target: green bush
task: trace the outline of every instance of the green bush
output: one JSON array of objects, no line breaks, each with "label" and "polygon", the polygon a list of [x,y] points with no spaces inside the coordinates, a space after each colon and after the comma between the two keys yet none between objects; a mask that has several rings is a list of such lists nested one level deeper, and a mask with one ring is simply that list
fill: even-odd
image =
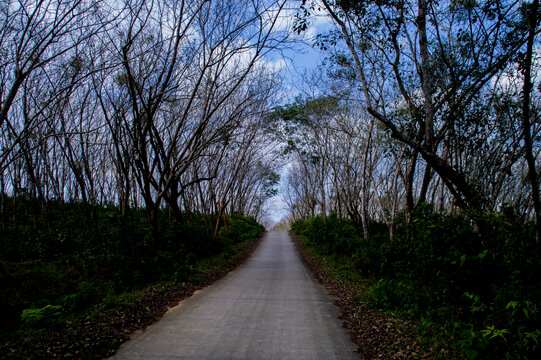
[{"label": "green bush", "polygon": [[234,214],[228,218],[228,229],[221,227],[218,238],[224,248],[246,240],[256,238],[265,230],[263,226],[257,223],[257,222],[254,218],[241,216],[237,214]]},{"label": "green bush", "polygon": [[107,283],[100,286],[91,282],[84,281],[79,284],[77,288],[77,292],[67,295],[63,296],[61,300],[64,309],[71,311],[84,309],[90,306],[104,297],[107,292]]},{"label": "green bush", "polygon": [[349,219],[339,219],[335,214],[331,214],[325,220],[320,215],[303,221],[298,221],[292,224],[292,231],[297,234],[307,236],[313,244],[323,249],[328,253],[351,254],[357,251],[362,240],[357,234],[357,231]]},{"label": "green bush", "polygon": [[95,206],[78,202],[66,203],[51,201],[47,203],[48,213],[41,212],[43,208],[37,200],[22,197],[5,201],[6,224],[0,231],[0,280],[3,285],[0,289],[0,305],[4,310],[0,316],[0,330],[11,330],[28,323],[19,316],[23,309],[40,308],[46,305],[61,306],[65,314],[80,312],[101,301],[112,293],[122,293],[160,282],[184,281],[196,271],[195,265],[199,260],[220,254],[231,254],[233,246],[245,240],[257,237],[264,229],[255,219],[234,214],[228,218],[228,232],[222,223],[218,237],[213,237],[216,215],[184,214],[182,223],[173,219],[166,208],[158,212],[158,238],[153,241],[150,223],[145,209],[133,209],[123,217],[115,207]]},{"label": "green bush", "polygon": [[59,305],[47,305],[43,307],[36,309],[24,309],[21,315],[21,321],[25,324],[29,326],[36,326],[40,325],[49,324],[55,321],[61,316],[63,308]]},{"label": "green bush", "polygon": [[375,308],[390,310],[400,309],[405,310],[415,309],[415,295],[413,286],[411,284],[391,279],[380,279],[370,288],[369,295],[369,303]]},{"label": "green bush", "polygon": [[410,222],[403,213],[395,225],[396,231],[392,242],[385,224],[373,223],[369,225],[370,235],[365,239],[358,236],[360,232],[349,220],[328,216],[326,222],[320,216],[293,223],[292,232],[309,237],[309,242],[320,254],[329,256],[339,270],[344,267],[374,279],[373,284],[366,296],[369,304],[375,308],[394,311],[414,319],[428,318],[443,338],[451,339],[456,351],[471,359],[529,359],[540,358],[541,289],[535,275],[541,273],[541,263],[532,224],[519,216],[511,209],[504,209],[501,213],[481,214],[444,214],[435,212],[430,205],[423,204],[409,214]]}]

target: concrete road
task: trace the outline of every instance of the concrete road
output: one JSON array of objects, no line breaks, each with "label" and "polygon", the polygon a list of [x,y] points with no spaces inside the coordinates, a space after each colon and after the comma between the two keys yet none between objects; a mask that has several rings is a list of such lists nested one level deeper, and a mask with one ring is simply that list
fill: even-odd
[{"label": "concrete road", "polygon": [[359,359],[355,345],[341,326],[338,309],[332,304],[332,300],[315,280],[301,262],[287,232],[269,232],[251,258],[242,266],[214,284],[198,292],[167,313],[162,319],[122,346],[113,359],[146,359],[150,360],[175,359],[244,359],[248,360],[269,359],[319,359],[323,360],[338,359]]}]

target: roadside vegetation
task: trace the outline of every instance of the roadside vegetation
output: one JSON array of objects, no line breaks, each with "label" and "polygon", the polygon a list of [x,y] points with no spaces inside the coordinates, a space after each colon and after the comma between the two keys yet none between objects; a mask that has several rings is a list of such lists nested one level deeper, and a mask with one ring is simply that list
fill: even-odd
[{"label": "roadside vegetation", "polygon": [[0,323],[0,357],[18,359],[63,358],[91,358],[109,355],[136,329],[144,327],[159,318],[167,308],[195,290],[222,276],[249,254],[256,240],[265,229],[252,218],[236,215],[226,216],[219,229],[218,236],[214,236],[215,217],[185,213],[186,220],[182,224],[173,219],[164,208],[159,214],[159,247],[153,240],[151,227],[144,209],[131,211],[129,215],[121,216],[117,209],[73,203],[49,202],[46,216],[36,200],[24,198],[10,198],[5,203],[5,222],[0,234],[2,241],[0,245],[0,305],[2,309]]},{"label": "roadside vegetation", "polygon": [[[370,235],[366,239],[360,234],[362,230],[356,227],[349,220],[330,215],[325,222],[320,216],[296,222],[292,225],[292,231],[308,240],[306,246],[337,277],[349,281],[359,290],[354,301],[372,310],[411,322],[414,326],[410,332],[429,356],[424,358],[453,359],[537,359],[541,353],[541,315],[538,308],[541,298],[541,291],[537,276],[541,270],[537,249],[533,246],[534,226],[530,223],[525,223],[510,209],[506,212],[483,216],[483,232],[478,231],[467,218],[461,215],[446,215],[435,213],[429,205],[422,205],[412,213],[412,222],[398,222],[396,237],[391,241],[385,225],[374,222],[370,224]],[[393,350],[385,352],[387,342],[373,344],[365,350],[375,357],[385,355],[389,360],[402,351],[402,358],[418,358],[421,354],[401,346],[402,335],[395,335],[391,343],[397,344]],[[353,336],[372,327],[375,323],[366,322],[352,326]]]},{"label": "roadside vegetation", "polygon": [[[291,230],[307,238],[307,248],[323,266],[360,289],[346,308],[347,324],[351,325],[365,358],[416,358],[407,344],[390,344],[369,329],[394,326],[391,314],[414,325],[413,335],[430,353],[429,358],[454,359],[541,359],[541,299],[539,282],[541,245],[541,204],[539,174],[541,147],[541,65],[539,53],[540,1],[404,1],[305,0],[297,12],[295,30],[314,32],[318,19],[325,17],[330,25],[315,37],[313,43],[326,56],[319,69],[305,78],[304,94],[268,114],[289,164],[282,192],[290,211]],[[389,321],[364,321],[361,327],[348,317],[353,306],[358,317],[375,311]]]},{"label": "roadside vegetation", "polygon": [[0,3],[0,358],[69,358],[84,359],[108,355],[133,330],[154,321],[171,304],[225,273],[244,256],[263,229],[257,222],[265,218],[265,203],[276,191],[278,165],[274,161],[274,149],[262,117],[275,104],[279,86],[279,69],[271,65],[267,54],[287,44],[290,29],[274,26],[285,5],[285,1],[194,1],[17,0]]},{"label": "roadside vegetation", "polygon": [[[146,299],[160,293],[189,293],[193,279],[219,259],[229,259],[244,236],[253,237],[260,230],[252,219],[265,220],[267,200],[277,194],[280,174],[284,174],[282,197],[289,209],[294,231],[309,238],[309,247],[342,275],[367,287],[357,302],[402,316],[417,324],[417,333],[441,358],[540,358],[540,296],[534,276],[539,273],[541,246],[541,203],[539,171],[541,148],[541,63],[539,55],[540,0],[426,1],[282,0],[194,1],[14,0],[0,4],[0,266],[2,353],[7,356],[86,357],[80,349],[95,342],[93,325],[116,318],[105,310],[112,304],[140,310],[133,298]],[[306,34],[326,58],[319,68],[288,89],[284,67],[295,34]],[[73,334],[77,350],[59,351]],[[292,88],[303,87],[302,93],[291,99]],[[67,336],[51,344],[49,334]],[[147,322],[138,314],[130,322]],[[277,159],[289,164],[283,172]]]}]

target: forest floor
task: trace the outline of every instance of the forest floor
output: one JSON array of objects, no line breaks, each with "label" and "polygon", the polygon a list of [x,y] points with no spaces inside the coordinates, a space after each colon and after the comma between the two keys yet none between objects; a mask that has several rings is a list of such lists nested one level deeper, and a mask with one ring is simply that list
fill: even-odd
[{"label": "forest floor", "polygon": [[335,303],[340,309],[342,313],[343,326],[348,330],[353,341],[358,344],[361,357],[366,360],[375,359],[397,360],[416,359],[435,359],[432,349],[424,347],[417,339],[416,332],[417,325],[409,321],[397,318],[393,314],[372,310],[363,300],[363,295],[369,288],[357,279],[349,279],[338,271],[330,260],[317,254],[306,245],[306,239],[290,232],[301,258],[316,278],[329,293],[337,299]]},{"label": "forest floor", "polygon": [[56,324],[45,329],[36,329],[23,334],[19,333],[14,334],[0,344],[0,359],[7,359],[98,359],[110,356],[137,330],[143,329],[158,320],[170,308],[176,305],[182,300],[190,296],[197,290],[209,285],[224,276],[244,262],[253,252],[261,241],[261,237],[256,240],[249,240],[235,246],[235,252],[229,256],[223,256],[202,260],[197,269],[186,281],[181,283],[159,284],[119,296],[109,302],[105,298],[103,303],[95,306],[83,316],[75,318],[66,323]]}]

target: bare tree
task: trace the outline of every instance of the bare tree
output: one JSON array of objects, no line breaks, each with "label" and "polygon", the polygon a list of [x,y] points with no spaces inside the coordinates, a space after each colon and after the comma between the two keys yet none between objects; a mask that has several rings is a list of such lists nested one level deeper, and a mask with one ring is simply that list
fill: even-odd
[{"label": "bare tree", "polygon": [[[103,18],[102,2],[78,0],[69,2],[54,0],[34,2],[23,0],[19,1],[9,1],[1,8],[0,46],[3,50],[0,54],[0,129],[5,133],[9,133],[11,141],[3,144],[0,165],[3,169],[15,148],[34,124],[32,121],[23,123],[17,115],[10,112],[14,104],[21,105],[25,99],[19,95],[26,82],[36,84],[40,81],[47,81],[56,70],[54,65],[66,55],[76,53],[78,49],[89,43],[90,39],[105,29],[109,22]],[[63,84],[55,84],[59,86],[49,99],[42,99],[42,103],[48,103],[64,90]],[[35,120],[35,116],[27,120]]]},{"label": "bare tree", "polygon": [[[351,55],[365,94],[366,107],[370,113],[390,130],[393,137],[404,143],[421,156],[426,162],[442,179],[460,206],[480,208],[484,205],[485,198],[467,176],[459,171],[440,155],[440,144],[451,136],[451,129],[465,124],[466,112],[480,90],[489,85],[491,80],[507,66],[525,41],[525,34],[514,27],[513,22],[517,17],[518,3],[506,3],[504,7],[495,8],[465,7],[457,6],[447,11],[448,17],[442,17],[442,8],[448,5],[423,1],[386,4],[377,4],[338,6],[324,0],[325,7],[338,26]],[[398,92],[395,98],[400,100],[409,119],[407,126],[398,122],[393,116],[378,109],[373,84],[369,83],[370,69],[362,60],[370,49],[375,50],[386,63],[387,72]],[[421,192],[421,198],[425,197],[431,175],[430,169],[425,169],[425,184]],[[375,31],[380,31],[389,36],[379,37]],[[385,103],[396,100],[386,97]],[[415,173],[413,167],[409,174]]]},{"label": "bare tree", "polygon": [[245,2],[211,2],[207,1],[185,2],[176,3],[141,2],[127,5],[131,9],[129,17],[122,25],[118,50],[122,60],[122,69],[116,77],[124,88],[130,105],[128,111],[124,112],[124,126],[129,134],[134,156],[133,169],[154,229],[158,229],[156,213],[162,201],[166,202],[178,219],[182,216],[178,203],[184,184],[180,183],[182,176],[196,159],[212,144],[226,140],[231,132],[238,126],[240,117],[249,101],[249,83],[255,79],[252,73],[264,54],[284,40],[286,36],[276,33],[275,26],[284,3]]}]

